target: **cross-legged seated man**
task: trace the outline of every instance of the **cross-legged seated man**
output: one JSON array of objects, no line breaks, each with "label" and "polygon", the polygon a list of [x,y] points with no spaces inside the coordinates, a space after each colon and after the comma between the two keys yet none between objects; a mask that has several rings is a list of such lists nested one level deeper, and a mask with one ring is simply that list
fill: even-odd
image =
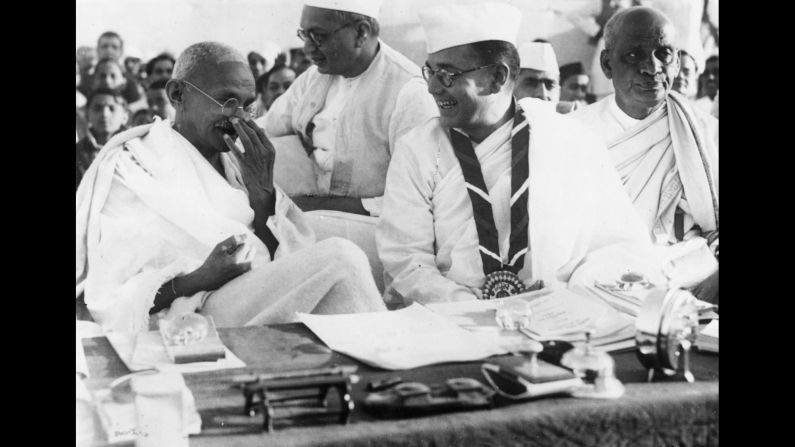
[{"label": "cross-legged seated man", "polygon": [[[174,122],[160,121],[121,133],[108,142],[85,175],[77,193],[77,296],[83,295],[92,317],[107,330],[138,331],[150,329],[156,319],[149,315],[168,318],[182,312],[197,311],[213,317],[219,326],[236,326],[295,321],[295,312],[342,313],[383,310],[384,306],[371,275],[365,254],[352,243],[335,237],[317,244],[298,207],[272,184],[274,152],[269,141],[243,108],[254,101],[254,80],[244,56],[225,44],[206,42],[190,45],[179,57],[166,91],[176,110]],[[239,136],[242,148],[233,142]]]},{"label": "cross-legged seated man", "polygon": [[441,116],[432,118],[399,140],[388,172],[383,211],[376,233],[377,248],[385,268],[386,300],[391,307],[417,302],[450,301],[498,297],[540,287],[566,287],[601,271],[618,273],[630,269],[654,273],[654,267],[645,256],[652,247],[598,139],[577,123],[534,97],[516,101],[513,94],[520,65],[515,42],[522,16],[517,8],[503,4],[479,4],[431,8],[420,12],[420,20],[427,36],[428,58],[423,71]]},{"label": "cross-legged seated man", "polygon": [[[718,121],[677,93],[671,91],[674,79],[679,71],[679,56],[674,44],[676,31],[669,19],[659,11],[645,7],[635,7],[623,10],[612,17],[605,27],[605,49],[601,55],[602,70],[614,85],[615,93],[571,114],[597,133],[607,145],[611,159],[652,241],[664,251],[673,252],[681,247],[680,242],[703,236],[717,257],[718,251]],[[717,297],[718,273],[704,279],[696,291],[700,298],[712,301]],[[715,263],[714,259],[706,259],[707,263]]]}]

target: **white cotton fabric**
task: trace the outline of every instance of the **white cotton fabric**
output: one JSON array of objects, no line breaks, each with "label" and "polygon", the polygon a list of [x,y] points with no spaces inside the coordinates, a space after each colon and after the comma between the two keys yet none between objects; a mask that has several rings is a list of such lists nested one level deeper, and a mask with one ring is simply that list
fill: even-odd
[{"label": "white cotton fabric", "polygon": [[574,112],[571,116],[590,128],[606,143],[612,162],[620,176],[628,194],[654,242],[663,245],[676,243],[674,232],[674,214],[677,207],[683,210],[686,238],[699,235],[692,231],[696,224],[702,233],[712,231],[718,228],[718,121],[693,107],[686,99],[672,91],[662,107],[643,120],[637,120],[628,116],[618,107],[614,95]]}]

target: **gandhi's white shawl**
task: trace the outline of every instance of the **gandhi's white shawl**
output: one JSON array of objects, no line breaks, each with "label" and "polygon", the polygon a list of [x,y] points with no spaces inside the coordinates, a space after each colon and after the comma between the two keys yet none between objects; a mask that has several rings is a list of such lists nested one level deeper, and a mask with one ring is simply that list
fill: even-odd
[{"label": "gandhi's white shawl", "polygon": [[[157,291],[166,281],[194,270],[200,266],[217,243],[234,234],[247,234],[258,250],[255,265],[270,261],[267,248],[251,231],[254,212],[250,207],[236,158],[227,152],[221,156],[227,178],[222,177],[193,146],[171,127],[169,121],[158,121],[151,125],[136,127],[116,136],[107,143],[85,175],[76,195],[76,297],[82,294],[92,315],[105,330],[137,332],[148,329],[150,308]],[[301,211],[278,190],[275,215],[268,220],[268,226],[280,242],[275,258],[315,242],[314,235],[304,222]],[[207,291],[173,301],[169,313],[195,310],[201,303]]]}]

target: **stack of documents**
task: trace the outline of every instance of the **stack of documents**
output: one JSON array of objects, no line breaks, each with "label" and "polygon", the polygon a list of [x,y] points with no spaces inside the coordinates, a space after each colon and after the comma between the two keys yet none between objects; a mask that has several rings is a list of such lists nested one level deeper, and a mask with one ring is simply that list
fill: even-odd
[{"label": "stack of documents", "polygon": [[535,300],[532,304],[533,314],[530,321],[530,327],[521,331],[537,341],[560,340],[571,342],[581,342],[586,340],[586,334],[590,333],[591,346],[599,347],[607,351],[615,351],[635,347],[635,330],[634,319],[590,297],[581,296],[567,290],[563,290]]},{"label": "stack of documents", "polygon": [[448,303],[428,304],[429,309],[448,317],[457,324],[472,331],[483,332],[485,328],[499,329],[495,316],[497,308],[518,300],[526,301],[531,311],[529,326],[521,330],[522,334],[537,341],[558,340],[573,342],[585,341],[587,332],[591,333],[591,345],[609,351],[615,351],[635,347],[635,337],[634,318],[619,312],[596,297],[577,294],[566,289],[531,292],[497,300],[472,301]]},{"label": "stack of documents", "polygon": [[[586,286],[584,290],[601,299],[618,311],[633,317],[637,317],[644,299],[654,290],[653,286],[646,288],[636,288],[629,290],[623,289],[616,284],[595,282],[593,287]],[[719,314],[715,313],[717,306],[702,300],[696,299],[695,305],[699,315],[699,319],[703,320],[717,318]]]}]

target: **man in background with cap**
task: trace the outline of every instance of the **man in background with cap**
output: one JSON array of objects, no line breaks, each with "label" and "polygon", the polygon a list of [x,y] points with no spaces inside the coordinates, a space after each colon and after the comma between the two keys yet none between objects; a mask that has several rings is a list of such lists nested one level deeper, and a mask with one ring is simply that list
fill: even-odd
[{"label": "man in background with cap", "polygon": [[586,72],[585,68],[581,62],[574,62],[560,66],[560,76],[561,90],[560,97],[562,101],[569,101],[577,103],[577,108],[583,107],[592,102],[593,96],[588,94],[588,88],[590,83],[590,79]]},{"label": "man in background with cap", "polygon": [[271,138],[297,134],[312,164],[317,187],[311,196],[293,196],[294,201],[304,210],[333,210],[362,215],[379,216],[386,174],[396,139],[434,114],[436,109],[426,91],[419,67],[379,39],[378,11],[382,2],[370,0],[311,0],[304,3],[298,35],[304,42],[304,51],[314,65],[298,78],[284,94],[276,100],[261,122],[267,135]]},{"label": "man in background with cap", "polygon": [[695,100],[698,89],[698,66],[693,56],[689,54],[685,49],[679,49],[679,57],[680,67],[672,85],[672,90],[675,91],[691,101]]},{"label": "man in background with cap", "polygon": [[[614,85],[615,93],[571,115],[591,128],[607,145],[611,159],[623,182],[626,190],[645,226],[648,238],[661,247],[675,247],[682,241],[703,237],[717,257],[718,249],[718,121],[701,111],[677,93],[671,91],[674,78],[679,71],[678,52],[674,45],[676,30],[668,18],[658,10],[645,7],[633,7],[617,13],[605,26],[605,49],[601,54],[601,68]],[[697,292],[707,289],[717,291],[717,272]],[[702,299],[710,299],[711,294],[705,292]]]},{"label": "man in background with cap", "polygon": [[514,94],[517,99],[529,97],[547,101],[556,108],[559,113],[568,113],[576,109],[576,104],[568,102],[560,103],[560,86],[557,60],[552,45],[546,42],[533,41],[522,44],[518,49],[520,60],[520,71],[516,83]]},{"label": "man in background with cap", "polygon": [[385,272],[387,306],[397,307],[411,303],[496,298],[536,288],[586,284],[595,277],[615,279],[628,269],[653,274],[642,255],[652,247],[598,139],[569,118],[530,98],[514,102],[513,93],[520,64],[515,42],[521,19],[520,10],[507,4],[485,3],[437,7],[420,11],[419,16],[427,37],[428,60],[422,70],[441,116],[431,118],[399,140],[388,173],[383,212],[376,231],[376,241]]},{"label": "man in background with cap", "polygon": [[255,80],[259,78],[263,74],[267,71],[265,67],[267,63],[266,58],[256,51],[252,51],[247,54],[247,59],[252,72],[252,74]]},{"label": "man in background with cap", "polygon": [[710,112],[712,108],[713,102],[717,96],[719,88],[719,55],[712,55],[706,59],[703,72],[699,77],[699,81],[700,85],[698,94],[703,96],[698,97],[694,102],[696,107],[706,112]]}]

